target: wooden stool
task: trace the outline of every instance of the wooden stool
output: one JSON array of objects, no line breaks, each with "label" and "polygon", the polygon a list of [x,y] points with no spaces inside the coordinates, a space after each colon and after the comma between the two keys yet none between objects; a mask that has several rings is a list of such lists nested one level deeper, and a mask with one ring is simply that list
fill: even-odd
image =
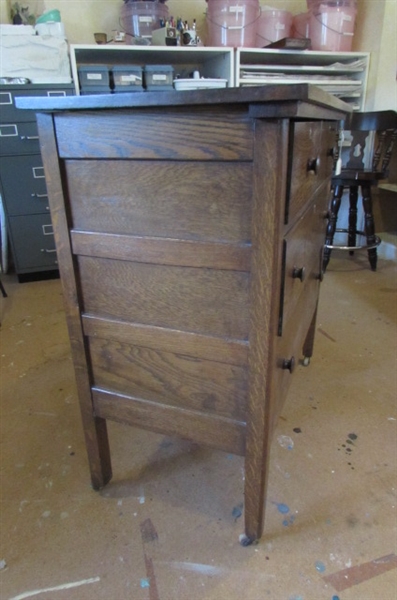
[{"label": "wooden stool", "polygon": [[[377,186],[379,180],[387,179],[390,160],[394,143],[397,136],[397,114],[394,110],[364,113],[354,113],[349,122],[351,141],[347,158],[344,151],[339,152],[339,143],[335,158],[335,173],[332,179],[332,185],[333,193],[328,215],[328,219],[323,260],[323,271],[326,270],[333,249],[346,250],[351,254],[356,250],[367,249],[371,269],[375,272],[377,264],[377,246],[381,243],[381,239],[375,234],[375,227],[373,213],[371,188]],[[338,215],[344,191],[348,188],[349,192],[349,215],[347,228],[337,228]],[[357,209],[359,190],[361,194],[364,216],[364,230],[357,229]],[[347,245],[341,245],[334,244],[334,233],[347,233]],[[365,237],[367,243],[357,244],[357,236]],[[338,138],[342,146],[346,134],[342,132]],[[338,169],[339,162],[346,164]]]}]

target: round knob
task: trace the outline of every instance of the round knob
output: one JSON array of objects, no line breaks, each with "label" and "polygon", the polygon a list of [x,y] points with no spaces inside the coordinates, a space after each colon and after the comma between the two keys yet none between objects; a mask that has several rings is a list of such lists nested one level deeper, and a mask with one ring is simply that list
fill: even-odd
[{"label": "round knob", "polygon": [[295,366],[295,359],[293,356],[289,359],[285,359],[284,358],[282,367],[284,370],[288,370],[291,374],[294,370]]},{"label": "round knob", "polygon": [[317,174],[317,169],[319,164],[319,160],[318,157],[316,158],[309,158],[307,162],[307,173],[310,174]]},{"label": "round knob", "polygon": [[304,267],[298,268],[299,267],[294,267],[293,269],[292,276],[294,279],[298,279],[302,282],[304,281],[305,277],[305,269]]}]

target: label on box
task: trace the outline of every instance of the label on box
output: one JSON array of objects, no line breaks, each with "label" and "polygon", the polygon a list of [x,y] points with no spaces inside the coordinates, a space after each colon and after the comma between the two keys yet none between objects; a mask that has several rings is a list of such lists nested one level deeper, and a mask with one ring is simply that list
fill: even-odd
[{"label": "label on box", "polygon": [[102,80],[103,76],[101,73],[88,73],[87,75],[87,79],[90,80]]},{"label": "label on box", "polygon": [[167,79],[167,75],[165,74],[153,74],[152,78],[154,82],[155,81],[166,81]]},{"label": "label on box", "polygon": [[123,75],[120,77],[120,81],[123,82],[129,83],[131,82],[135,83],[136,82],[140,82],[141,80],[141,78],[135,75],[131,74],[129,75]]}]

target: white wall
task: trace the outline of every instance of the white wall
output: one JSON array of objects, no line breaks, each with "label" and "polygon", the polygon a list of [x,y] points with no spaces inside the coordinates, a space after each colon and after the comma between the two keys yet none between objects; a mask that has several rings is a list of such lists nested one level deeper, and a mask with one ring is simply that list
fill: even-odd
[{"label": "white wall", "polygon": [[397,85],[396,81],[397,67],[397,0],[358,0],[358,11],[353,50],[371,52],[370,68],[365,110],[375,110],[392,109],[397,110]]}]

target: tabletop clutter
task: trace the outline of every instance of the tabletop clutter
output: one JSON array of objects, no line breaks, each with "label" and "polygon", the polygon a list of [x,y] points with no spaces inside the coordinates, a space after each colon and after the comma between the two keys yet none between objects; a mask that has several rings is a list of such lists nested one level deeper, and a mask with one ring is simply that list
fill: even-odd
[{"label": "tabletop clutter", "polygon": [[[320,51],[351,51],[357,11],[357,0],[307,0],[307,11],[299,14],[294,14],[287,10],[260,4],[259,0],[207,0],[206,19],[206,46],[216,46],[262,48],[288,38],[299,40],[310,40],[310,44],[305,47]],[[197,32],[196,19],[189,23],[181,17],[170,15],[166,0],[124,0],[121,10],[120,22],[125,33],[125,43],[139,43],[173,45],[202,45],[200,32]]]},{"label": "tabletop clutter", "polygon": [[[307,12],[294,15],[290,11],[259,4],[259,0],[206,0],[206,47],[236,47],[265,48],[271,46],[298,49],[307,49],[331,52],[351,50],[357,9],[357,0],[307,0]],[[110,66],[104,65],[81,65],[78,70],[80,89],[82,95],[139,91],[157,91],[199,89],[227,86],[227,79],[203,78],[197,70],[192,70],[185,78],[174,72],[173,65],[149,65],[145,66],[127,65]],[[129,45],[156,46],[202,46],[201,33],[198,29],[196,19],[187,20],[180,16],[171,15],[166,0],[124,0],[120,14],[121,31],[115,41]],[[106,34],[95,34],[96,43],[107,43]]]}]

